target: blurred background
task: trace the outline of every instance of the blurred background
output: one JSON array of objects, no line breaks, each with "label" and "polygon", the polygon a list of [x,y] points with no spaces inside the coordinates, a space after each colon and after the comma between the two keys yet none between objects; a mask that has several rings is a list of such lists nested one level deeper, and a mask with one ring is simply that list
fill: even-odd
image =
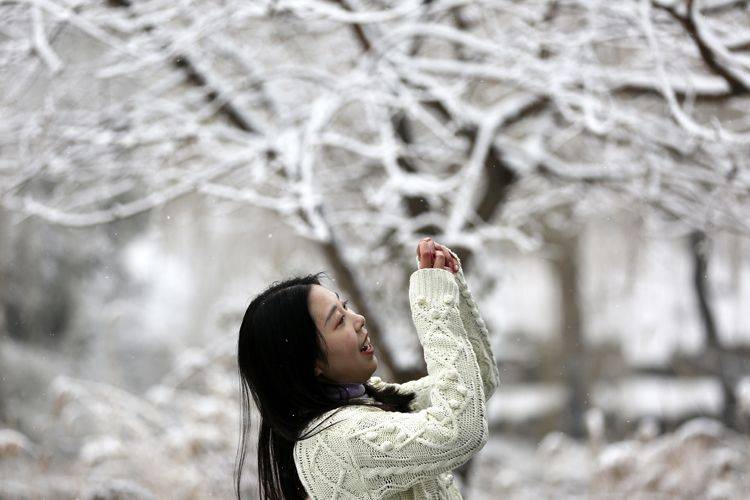
[{"label": "blurred background", "polygon": [[[426,375],[423,353],[411,322],[407,292],[418,240],[427,234],[457,252],[490,332],[502,382],[489,403],[490,442],[455,474],[465,498],[744,498],[750,488],[750,75],[750,2],[731,0],[526,0],[292,0],[224,1],[43,0],[0,4],[0,499],[230,498],[239,424],[238,383],[234,356],[239,323],[250,300],[273,280],[321,271],[368,321],[383,379],[400,382]],[[248,499],[258,495],[253,442],[244,486]]]}]

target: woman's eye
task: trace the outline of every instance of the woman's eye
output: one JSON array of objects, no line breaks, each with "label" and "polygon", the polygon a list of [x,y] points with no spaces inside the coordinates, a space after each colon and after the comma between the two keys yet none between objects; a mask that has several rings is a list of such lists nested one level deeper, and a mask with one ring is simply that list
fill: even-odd
[{"label": "woman's eye", "polygon": [[[343,324],[344,324],[345,315],[342,315],[342,317],[340,321],[337,325],[337,327]],[[342,303],[344,309],[348,309],[347,305],[348,303],[348,299]]]}]

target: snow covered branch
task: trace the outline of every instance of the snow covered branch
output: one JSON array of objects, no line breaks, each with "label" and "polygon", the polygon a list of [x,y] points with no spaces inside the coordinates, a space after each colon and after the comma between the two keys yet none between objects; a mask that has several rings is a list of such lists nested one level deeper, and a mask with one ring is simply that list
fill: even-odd
[{"label": "snow covered branch", "polygon": [[[535,176],[596,190],[623,202],[630,197],[660,210],[689,215],[690,224],[709,225],[717,219],[690,209],[708,196],[726,225],[747,207],[749,122],[737,116],[747,115],[750,62],[744,54],[750,36],[739,28],[745,14],[738,3],[712,1],[568,2],[550,7],[531,2],[363,2],[308,0],[216,5],[200,1],[178,6],[164,2],[63,3],[53,0],[0,4],[14,24],[6,26],[0,61],[3,73],[20,75],[0,104],[4,113],[0,202],[6,208],[68,226],[98,224],[144,212],[194,191],[230,202],[267,208],[282,215],[295,232],[318,241],[330,241],[334,232],[351,226],[335,213],[390,214],[377,220],[382,232],[410,242],[430,227],[452,240],[461,234],[476,245],[500,235],[529,235],[527,223],[540,215],[536,203],[530,203],[525,217],[514,208],[513,223],[499,218],[508,193],[517,188],[530,200],[544,198],[526,190]],[[62,40],[49,33],[62,22],[79,39]],[[96,41],[83,57],[75,57],[81,41]],[[39,61],[50,71],[45,77],[32,71]],[[576,204],[576,198],[561,194],[561,204]]]}]

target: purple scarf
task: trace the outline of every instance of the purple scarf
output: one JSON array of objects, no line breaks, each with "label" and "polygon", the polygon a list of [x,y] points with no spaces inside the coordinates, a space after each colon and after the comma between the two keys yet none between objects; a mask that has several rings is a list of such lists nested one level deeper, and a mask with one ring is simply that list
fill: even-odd
[{"label": "purple scarf", "polygon": [[324,392],[330,396],[340,401],[360,397],[366,394],[366,392],[364,384],[358,383],[336,384],[323,383]]}]

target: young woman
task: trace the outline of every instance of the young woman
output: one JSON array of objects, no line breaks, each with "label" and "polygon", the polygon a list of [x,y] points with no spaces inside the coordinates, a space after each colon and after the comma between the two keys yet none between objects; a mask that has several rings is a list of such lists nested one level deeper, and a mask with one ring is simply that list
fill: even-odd
[{"label": "young woman", "polygon": [[499,383],[497,365],[488,340],[488,332],[466,284],[459,258],[446,247],[425,237],[417,247],[418,269],[410,276],[409,295],[412,317],[424,352],[428,376],[402,384],[388,383],[372,375],[379,365],[362,316],[353,311],[344,297],[320,284],[319,273],[275,283],[252,300],[244,316],[239,332],[238,364],[241,381],[242,426],[235,480],[236,494],[240,498],[240,482],[250,427],[250,394],[261,417],[258,441],[259,496],[263,499],[371,499],[462,498],[449,472],[467,461],[489,440],[485,404]]}]

